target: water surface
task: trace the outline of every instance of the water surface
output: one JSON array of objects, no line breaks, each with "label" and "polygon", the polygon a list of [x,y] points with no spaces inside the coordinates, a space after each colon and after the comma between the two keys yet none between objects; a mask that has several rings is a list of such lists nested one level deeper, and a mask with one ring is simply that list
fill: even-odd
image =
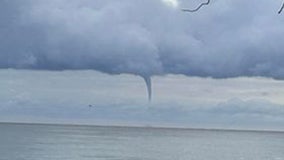
[{"label": "water surface", "polygon": [[177,129],[147,128],[115,127],[83,126],[59,125],[3,124],[0,124],[0,160],[284,160],[284,132],[256,132],[236,131]]}]

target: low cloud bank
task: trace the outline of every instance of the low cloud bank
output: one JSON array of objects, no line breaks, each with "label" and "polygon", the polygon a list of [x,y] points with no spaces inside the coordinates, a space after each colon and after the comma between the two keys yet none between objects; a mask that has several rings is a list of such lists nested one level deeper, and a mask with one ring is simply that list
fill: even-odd
[{"label": "low cloud bank", "polygon": [[[284,79],[283,47],[284,36],[284,17],[275,13],[280,4],[276,1],[258,0],[237,0],[216,0],[205,9],[193,14],[183,13],[177,7],[173,7],[161,0],[110,0],[106,1],[98,0],[85,0],[81,1],[75,0],[15,0],[11,1],[3,0],[0,4],[0,68],[32,69],[39,70],[78,70],[91,69],[110,74],[118,74],[125,73],[139,75],[145,79],[150,90],[150,77],[154,75],[173,74],[180,74],[191,76],[222,78],[245,76],[259,76]],[[179,6],[189,6],[185,2],[179,1]],[[152,91],[148,90],[149,96]]]},{"label": "low cloud bank", "polygon": [[24,1],[17,0],[13,1],[1,1],[0,42],[0,68],[6,68],[56,70],[67,70],[92,69],[111,74],[129,73],[147,77],[162,74],[182,74],[192,76],[223,78],[241,76],[261,76],[284,79],[284,65],[281,61],[284,57],[282,43],[284,39],[284,29],[283,16],[275,15],[274,10],[280,6],[276,1],[272,2],[255,0],[249,1],[242,0],[236,1],[231,0],[227,1],[217,0],[204,10],[194,14],[186,14],[175,8],[170,7],[160,0],[124,0],[120,1],[112,0],[107,1],[91,0],[78,1],[74,0],[52,0],[48,1],[40,0],[30,0]]}]

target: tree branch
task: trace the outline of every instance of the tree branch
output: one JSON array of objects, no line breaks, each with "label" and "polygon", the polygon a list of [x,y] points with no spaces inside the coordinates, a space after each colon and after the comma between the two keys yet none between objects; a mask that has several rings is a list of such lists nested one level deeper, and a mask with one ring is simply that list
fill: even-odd
[{"label": "tree branch", "polygon": [[207,0],[207,2],[204,2],[200,4],[197,8],[192,10],[190,9],[182,9],[182,11],[187,12],[194,12],[198,11],[201,7],[205,5],[209,5],[210,1],[211,0]]},{"label": "tree branch", "polygon": [[279,14],[283,11],[284,7],[284,1],[282,5],[282,6],[279,11],[278,14]]},{"label": "tree branch", "polygon": [[[196,12],[197,11],[205,5],[209,5],[210,1],[211,0],[207,0],[207,2],[204,2],[199,5],[196,9],[182,9],[182,11],[187,12]],[[284,1],[279,11],[278,10],[278,14],[282,14],[281,13],[284,9]]]}]

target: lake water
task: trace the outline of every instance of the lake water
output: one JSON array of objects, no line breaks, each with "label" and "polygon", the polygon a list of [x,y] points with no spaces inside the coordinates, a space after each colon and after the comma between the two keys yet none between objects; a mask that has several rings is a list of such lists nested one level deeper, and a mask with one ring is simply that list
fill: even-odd
[{"label": "lake water", "polygon": [[256,132],[234,131],[228,131],[181,129],[166,129],[144,128],[118,127],[75,126],[67,125],[41,125],[19,124],[0,124],[0,160],[284,160],[284,132]]}]

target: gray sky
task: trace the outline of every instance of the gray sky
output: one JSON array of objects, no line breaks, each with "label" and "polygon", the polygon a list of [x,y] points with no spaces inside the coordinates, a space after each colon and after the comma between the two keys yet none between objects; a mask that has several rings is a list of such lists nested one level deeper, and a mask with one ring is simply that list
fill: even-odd
[{"label": "gray sky", "polygon": [[[182,127],[232,128],[259,129],[266,129],[283,130],[284,118],[284,82],[265,78],[248,78],[218,79],[191,77],[180,75],[157,76],[153,77],[153,98],[151,103],[148,103],[145,85],[142,78],[128,74],[118,75],[110,75],[90,70],[86,71],[66,71],[62,72],[54,71],[40,71],[18,70],[5,69],[0,71],[0,121],[33,122],[66,123],[101,124],[112,125],[148,125]],[[92,108],[87,107],[91,104]]]},{"label": "gray sky", "polygon": [[[11,1],[5,0],[0,2],[0,75],[1,98],[0,105],[0,120],[29,121],[54,121],[59,120],[72,122],[146,124],[204,127],[266,128],[283,129],[283,92],[284,65],[282,61],[284,57],[282,46],[284,41],[284,16],[276,14],[282,3],[281,0],[270,1],[264,0],[215,0],[208,6],[195,13],[182,13],[179,8],[193,8],[203,1],[183,0],[178,1],[172,0],[63,0],[17,0]],[[141,77],[151,77],[153,82],[153,101],[149,104],[146,98],[145,85]],[[99,106],[99,110],[86,108],[90,103]]]}]

